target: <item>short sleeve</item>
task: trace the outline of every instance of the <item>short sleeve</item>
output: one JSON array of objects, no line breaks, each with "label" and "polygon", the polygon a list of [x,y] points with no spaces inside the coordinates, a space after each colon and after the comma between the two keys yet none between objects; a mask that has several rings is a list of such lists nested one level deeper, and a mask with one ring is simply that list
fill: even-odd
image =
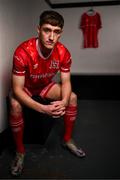
[{"label": "short sleeve", "polygon": [[80,24],[79,27],[80,29],[84,29],[85,27],[85,16],[86,18],[85,13],[83,13],[80,20]]},{"label": "short sleeve", "polygon": [[26,61],[25,63],[26,59],[26,54],[23,49],[19,48],[15,51],[15,52],[13,56],[13,66],[12,70],[13,74],[20,76],[24,76],[26,71]]},{"label": "short sleeve", "polygon": [[98,29],[102,28],[102,23],[100,14],[98,12],[98,16],[97,25]]},{"label": "short sleeve", "polygon": [[60,71],[63,72],[69,72],[70,70],[71,65],[72,61],[71,55],[68,50],[66,50],[64,56],[63,55],[63,60],[61,64]]}]

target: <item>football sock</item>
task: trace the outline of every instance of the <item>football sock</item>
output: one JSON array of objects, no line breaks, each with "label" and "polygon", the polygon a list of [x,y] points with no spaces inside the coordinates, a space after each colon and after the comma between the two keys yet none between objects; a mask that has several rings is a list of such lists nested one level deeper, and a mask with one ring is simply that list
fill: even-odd
[{"label": "football sock", "polygon": [[17,116],[12,114],[10,114],[10,124],[13,135],[13,136],[15,143],[16,147],[16,151],[19,153],[25,153],[25,150],[23,142],[23,138],[24,124],[22,113],[18,115]]},{"label": "football sock", "polygon": [[73,129],[75,122],[75,121],[77,114],[77,106],[75,106],[69,105],[71,106],[67,106],[66,111],[64,117],[64,122],[65,130],[64,137],[64,141],[66,141],[66,142],[70,140],[72,135]]}]

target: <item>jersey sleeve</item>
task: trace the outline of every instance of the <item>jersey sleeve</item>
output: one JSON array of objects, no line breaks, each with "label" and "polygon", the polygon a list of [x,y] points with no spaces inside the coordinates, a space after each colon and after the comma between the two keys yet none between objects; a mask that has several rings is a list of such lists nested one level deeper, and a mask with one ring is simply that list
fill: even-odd
[{"label": "jersey sleeve", "polygon": [[70,72],[70,69],[72,61],[71,55],[67,49],[65,49],[65,50],[62,62],[60,67],[60,71],[63,72]]},{"label": "jersey sleeve", "polygon": [[97,23],[97,27],[98,29],[102,28],[102,24],[101,17],[99,13],[97,13],[98,17]]},{"label": "jersey sleeve", "polygon": [[80,24],[79,27],[80,29],[84,29],[85,27],[85,21],[86,23],[85,16],[86,18],[85,13],[83,13],[80,20]]},{"label": "jersey sleeve", "polygon": [[27,56],[25,52],[22,48],[18,48],[15,52],[13,56],[13,65],[12,70],[13,74],[20,76],[24,76],[26,71],[26,61],[27,57],[25,56]]}]

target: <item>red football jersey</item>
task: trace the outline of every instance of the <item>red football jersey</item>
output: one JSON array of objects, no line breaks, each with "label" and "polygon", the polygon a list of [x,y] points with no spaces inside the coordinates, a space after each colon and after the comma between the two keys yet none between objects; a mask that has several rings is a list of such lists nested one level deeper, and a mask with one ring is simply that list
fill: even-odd
[{"label": "red football jersey", "polygon": [[84,43],[84,48],[97,48],[98,46],[98,31],[101,27],[101,18],[99,13],[97,12],[93,12],[95,13],[90,15],[89,13],[85,12],[81,17],[80,28],[81,28],[83,32],[84,41],[83,45]]},{"label": "red football jersey", "polygon": [[52,81],[52,79],[58,71],[65,72],[69,72],[72,60],[71,62],[71,57],[70,53],[64,45],[59,42],[57,43],[49,56],[50,57],[45,58],[41,53],[38,44],[38,40],[37,38],[33,38],[26,41],[19,45],[15,51],[13,58],[13,73],[16,75],[21,76],[25,76],[25,84],[24,86],[33,94],[35,91],[35,94],[41,90],[46,86]]}]

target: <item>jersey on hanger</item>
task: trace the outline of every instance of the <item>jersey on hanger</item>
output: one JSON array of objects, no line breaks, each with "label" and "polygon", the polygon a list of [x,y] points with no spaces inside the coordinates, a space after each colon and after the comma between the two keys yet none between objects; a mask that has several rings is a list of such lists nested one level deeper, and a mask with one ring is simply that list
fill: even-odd
[{"label": "jersey on hanger", "polygon": [[84,13],[83,13],[81,17],[80,28],[82,29],[83,33],[84,40],[83,43],[83,47],[86,48],[97,48],[99,44],[98,43],[98,31],[101,27],[101,18],[99,13],[97,12],[92,13],[94,14],[90,14],[86,12]]}]

